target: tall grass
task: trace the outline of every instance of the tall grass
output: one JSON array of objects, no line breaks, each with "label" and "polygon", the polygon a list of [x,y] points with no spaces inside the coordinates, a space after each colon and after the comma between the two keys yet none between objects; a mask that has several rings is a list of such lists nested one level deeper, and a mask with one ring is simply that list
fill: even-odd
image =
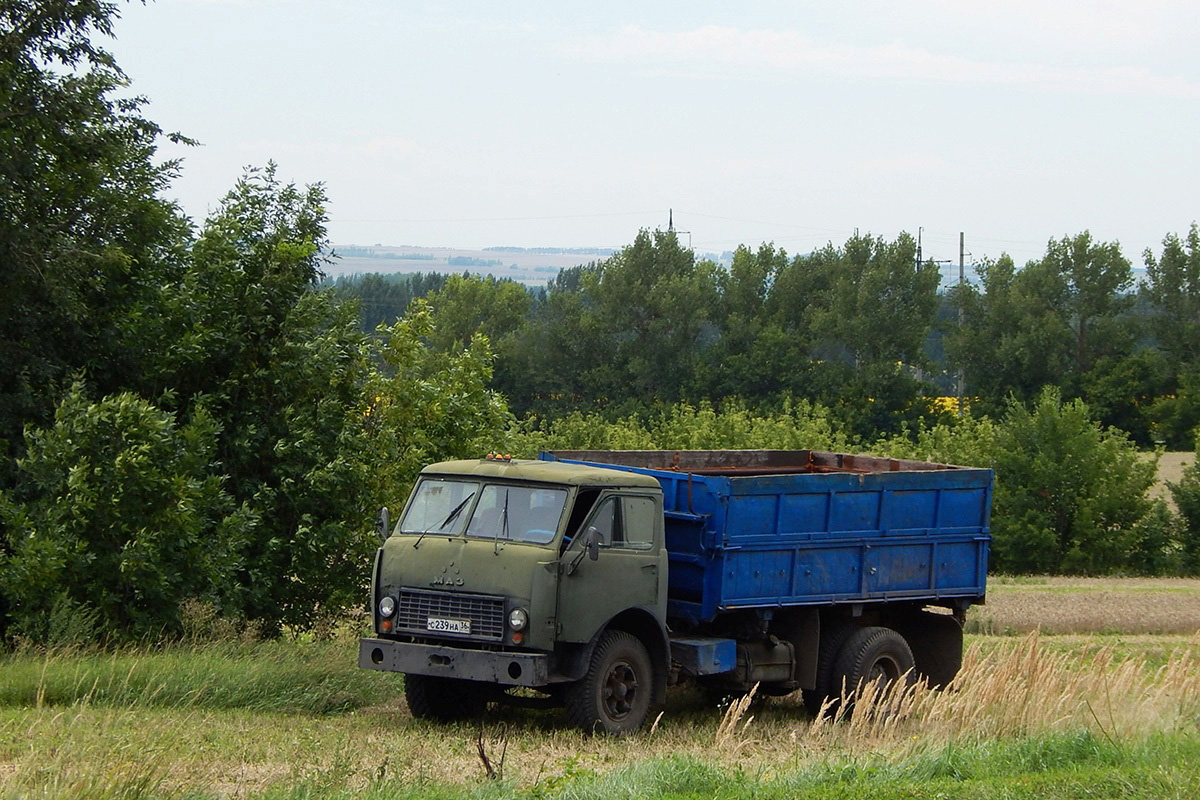
[{"label": "tall grass", "polygon": [[[1072,651],[1036,634],[1026,637],[973,639],[960,675],[946,692],[912,686],[858,699],[853,717],[810,719],[796,698],[738,702],[722,712],[701,702],[701,692],[677,691],[655,725],[630,739],[589,738],[563,726],[557,713],[513,709],[494,709],[482,724],[437,725],[413,720],[399,699],[400,679],[356,668],[354,641],[261,643],[103,653],[20,654],[0,659],[0,797],[101,797],[456,798],[827,797],[1048,797],[1069,796],[1124,797],[1200,797],[1200,771],[1184,766],[1200,762],[1200,639],[1180,639],[1165,657],[1093,645]],[[503,780],[488,780],[476,751],[481,739],[497,759],[505,742]],[[1120,785],[1151,788],[1119,793]]]},{"label": "tall grass", "polygon": [[0,706],[68,706],[81,703],[106,707],[192,709],[231,709],[323,714],[350,710],[396,697],[401,685],[399,677],[355,669],[353,645],[346,642],[276,642],[129,649],[115,652],[66,650],[53,651],[34,657],[19,655],[0,657]]},{"label": "tall grass", "polygon": [[1040,634],[1035,632],[1012,644],[987,651],[977,642],[968,647],[961,672],[945,691],[935,691],[920,683],[898,683],[883,691],[862,691],[851,716],[845,713],[848,704],[842,701],[840,713],[816,717],[809,725],[809,739],[861,746],[900,741],[913,736],[920,743],[1009,739],[1083,730],[1111,742],[1151,733],[1196,733],[1200,724],[1200,637],[1173,654],[1160,666],[1154,667],[1145,655],[1118,660],[1113,646],[1095,647],[1084,653],[1052,652],[1043,647]]}]

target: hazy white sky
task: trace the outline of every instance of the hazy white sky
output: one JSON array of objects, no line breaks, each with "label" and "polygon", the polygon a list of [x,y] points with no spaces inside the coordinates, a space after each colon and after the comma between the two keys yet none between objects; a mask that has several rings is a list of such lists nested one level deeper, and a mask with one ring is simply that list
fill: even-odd
[{"label": "hazy white sky", "polygon": [[810,2],[423,3],[397,0],[162,0],[124,6],[110,47],[161,127],[196,138],[174,192],[190,215],[202,219],[246,167],[274,159],[287,180],[326,183],[334,243],[440,246],[622,246],[642,228],[665,227],[669,207],[697,250],[722,250],[771,240],[794,254],[844,239],[856,229],[888,237],[923,226],[926,256],[956,260],[960,229],[973,256],[1012,254],[1020,264],[1043,253],[1047,240],[1089,229],[1101,241],[1117,240],[1137,267],[1143,249],[1200,219],[1200,3],[1169,0],[965,2],[961,0]]}]

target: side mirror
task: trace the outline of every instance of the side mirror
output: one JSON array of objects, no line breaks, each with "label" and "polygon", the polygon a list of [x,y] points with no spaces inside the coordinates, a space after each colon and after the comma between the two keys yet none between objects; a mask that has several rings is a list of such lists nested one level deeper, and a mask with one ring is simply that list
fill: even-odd
[{"label": "side mirror", "polygon": [[382,507],[376,523],[376,531],[381,543],[387,540],[390,533],[390,521],[388,507]]},{"label": "side mirror", "polygon": [[589,559],[594,561],[598,560],[601,535],[600,531],[594,527],[589,527],[587,531],[585,543]]}]

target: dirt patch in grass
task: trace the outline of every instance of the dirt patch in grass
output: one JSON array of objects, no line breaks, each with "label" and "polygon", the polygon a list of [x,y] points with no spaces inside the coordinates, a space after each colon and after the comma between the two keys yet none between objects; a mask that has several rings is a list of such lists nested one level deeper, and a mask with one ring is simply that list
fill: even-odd
[{"label": "dirt patch in grass", "polygon": [[989,580],[987,605],[971,608],[968,619],[969,629],[983,633],[1018,634],[1035,630],[1058,634],[1193,634],[1200,630],[1200,580],[1155,578],[1129,579],[1101,578],[1023,577]]}]

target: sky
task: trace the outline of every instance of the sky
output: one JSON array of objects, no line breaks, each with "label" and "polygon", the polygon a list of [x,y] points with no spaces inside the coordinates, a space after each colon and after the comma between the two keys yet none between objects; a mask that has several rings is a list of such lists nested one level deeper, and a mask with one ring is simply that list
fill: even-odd
[{"label": "sky", "polygon": [[856,231],[889,238],[921,230],[925,257],[958,262],[959,231],[964,232],[968,262],[1008,252],[1020,265],[1045,253],[1047,241],[1089,230],[1098,241],[1117,241],[1135,266],[1171,232],[1182,234],[1200,217],[1200,2],[1090,0],[761,2],[413,2],[394,0],[160,0],[122,5],[113,40],[108,44],[155,123],[201,142],[191,149],[164,144],[163,157],[183,157],[182,173],[169,193],[199,223],[247,168],[274,160],[285,180],[326,185],[331,242],[438,247],[621,247],[642,229],[667,228],[668,217],[698,252],[719,252],[770,241],[794,254],[843,242]]}]

